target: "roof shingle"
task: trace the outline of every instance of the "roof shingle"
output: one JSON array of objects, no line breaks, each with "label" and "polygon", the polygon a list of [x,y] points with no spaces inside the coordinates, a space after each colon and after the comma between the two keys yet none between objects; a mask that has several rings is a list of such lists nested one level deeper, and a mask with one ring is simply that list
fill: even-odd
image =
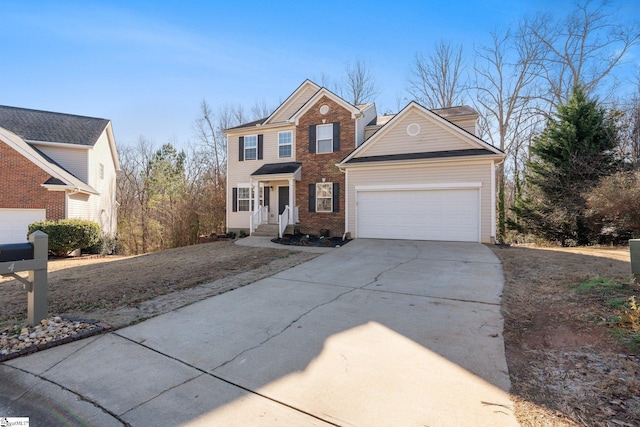
[{"label": "roof shingle", "polygon": [[110,120],[104,119],[21,108],[8,106],[0,106],[0,126],[16,134],[26,141],[54,142],[90,146],[95,144]]}]

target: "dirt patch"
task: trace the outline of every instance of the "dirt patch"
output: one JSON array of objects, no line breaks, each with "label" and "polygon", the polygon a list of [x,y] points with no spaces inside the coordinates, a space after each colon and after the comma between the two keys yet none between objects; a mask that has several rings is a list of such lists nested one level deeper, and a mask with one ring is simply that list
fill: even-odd
[{"label": "dirt patch", "polygon": [[[607,307],[605,295],[594,292],[579,292],[577,285],[594,278],[605,277],[620,283],[630,283],[629,249],[585,248],[562,249],[513,247],[509,248],[492,247],[502,262],[506,278],[503,296],[504,333],[507,361],[512,382],[512,392],[516,406],[516,415],[523,426],[640,426],[640,368],[635,353],[620,345],[613,336],[608,318],[611,308]],[[623,295],[633,294],[633,290],[619,291]]]},{"label": "dirt patch", "polygon": [[[313,258],[318,255],[284,249],[256,248],[236,245],[229,241],[223,241],[179,248],[133,257],[108,257],[100,258],[52,260],[48,267],[48,307],[50,315],[97,320],[119,327],[172,310],[210,296],[236,288]],[[26,316],[27,296],[20,283],[13,279],[3,278],[0,282],[0,329],[24,323]]]}]

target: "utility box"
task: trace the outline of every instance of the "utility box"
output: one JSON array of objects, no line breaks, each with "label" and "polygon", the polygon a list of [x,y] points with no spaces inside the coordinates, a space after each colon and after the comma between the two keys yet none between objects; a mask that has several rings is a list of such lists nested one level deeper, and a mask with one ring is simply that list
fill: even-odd
[{"label": "utility box", "polygon": [[640,283],[640,239],[630,239],[629,242],[630,253],[631,263],[631,269],[637,283]]},{"label": "utility box", "polygon": [[0,246],[0,262],[5,262],[26,260],[30,260],[34,258],[34,249],[32,243],[24,242],[26,243],[2,244]]}]

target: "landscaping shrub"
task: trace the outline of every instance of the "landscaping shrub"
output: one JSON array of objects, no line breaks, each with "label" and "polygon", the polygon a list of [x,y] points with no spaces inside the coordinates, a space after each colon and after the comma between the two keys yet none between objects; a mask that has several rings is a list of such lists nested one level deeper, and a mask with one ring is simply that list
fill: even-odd
[{"label": "landscaping shrub", "polygon": [[117,254],[122,253],[122,249],[120,243],[114,235],[103,235],[96,244],[87,248],[82,248],[83,252],[90,254],[109,255],[113,255]]},{"label": "landscaping shrub", "polygon": [[55,256],[64,256],[77,249],[87,249],[99,243],[101,231],[98,224],[94,222],[76,219],[65,219],[57,221],[43,221],[30,224],[28,228],[28,236],[36,230],[40,230],[48,235],[48,248]]},{"label": "landscaping shrub", "polygon": [[614,243],[626,242],[629,238],[640,237],[640,171],[630,171],[628,172],[621,172],[602,178],[598,184],[586,194],[589,218],[599,226],[601,239],[606,243],[610,241]]}]

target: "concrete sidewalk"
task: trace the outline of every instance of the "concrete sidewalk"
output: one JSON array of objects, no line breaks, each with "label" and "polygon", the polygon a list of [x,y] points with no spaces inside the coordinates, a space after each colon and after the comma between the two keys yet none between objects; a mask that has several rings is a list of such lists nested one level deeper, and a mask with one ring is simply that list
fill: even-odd
[{"label": "concrete sidewalk", "polygon": [[[499,301],[503,282],[501,265],[489,249],[479,244],[362,240],[355,240],[318,258],[255,283],[123,329],[6,362],[0,368],[0,408],[17,408],[11,416],[49,416],[47,425],[193,425],[292,425],[387,426],[391,425],[448,426],[517,426],[507,391],[510,387],[505,359]],[[33,413],[19,414],[20,405],[38,401],[39,405]]]}]

